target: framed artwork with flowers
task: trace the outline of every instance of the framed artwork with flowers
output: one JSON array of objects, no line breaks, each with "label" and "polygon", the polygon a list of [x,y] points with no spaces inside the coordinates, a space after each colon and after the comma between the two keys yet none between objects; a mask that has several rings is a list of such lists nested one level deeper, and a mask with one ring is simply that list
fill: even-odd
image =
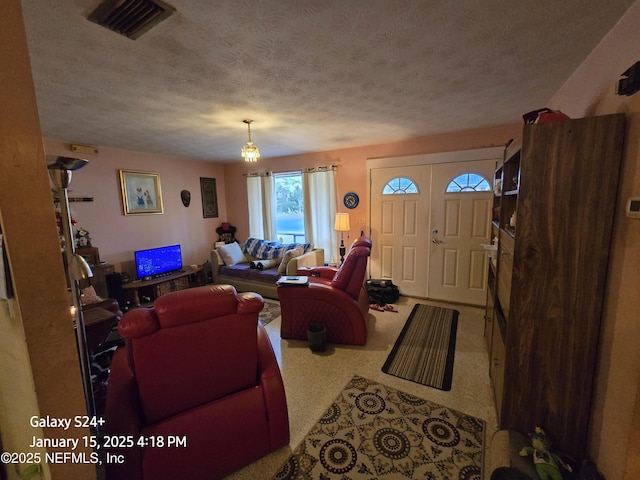
[{"label": "framed artwork with flowers", "polygon": [[124,215],[147,214],[163,214],[163,207],[161,191],[160,178],[159,173],[128,170],[119,170]]}]

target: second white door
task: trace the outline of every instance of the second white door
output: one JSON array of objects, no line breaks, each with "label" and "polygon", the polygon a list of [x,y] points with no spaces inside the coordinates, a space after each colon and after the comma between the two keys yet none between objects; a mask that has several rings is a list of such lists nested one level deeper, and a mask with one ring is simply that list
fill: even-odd
[{"label": "second white door", "polygon": [[[430,222],[431,238],[429,260],[429,298],[473,305],[483,305],[486,301],[486,291],[488,256],[482,244],[491,243],[491,229],[490,224],[492,196],[492,191],[477,191],[465,185],[466,190],[446,192],[452,180],[462,175],[460,182],[464,183],[467,174],[479,174],[486,179],[492,179],[495,166],[494,162],[480,161],[473,162],[434,165],[432,172],[432,196]],[[476,182],[478,176],[473,176],[471,184]],[[491,187],[487,180],[486,186]]]}]

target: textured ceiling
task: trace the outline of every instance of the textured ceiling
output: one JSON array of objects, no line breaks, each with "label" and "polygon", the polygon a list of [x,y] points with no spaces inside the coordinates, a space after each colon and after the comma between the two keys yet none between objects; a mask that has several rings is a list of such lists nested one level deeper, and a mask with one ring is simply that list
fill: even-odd
[{"label": "textured ceiling", "polygon": [[522,113],[543,107],[634,1],[630,0],[320,0],[167,0],[178,12],[136,40],[130,40],[85,19],[103,0],[22,0],[40,119],[44,136],[78,143],[222,162],[240,161],[240,148],[248,138],[243,118],[253,118],[252,135],[264,158],[402,140],[410,137],[520,122]]}]

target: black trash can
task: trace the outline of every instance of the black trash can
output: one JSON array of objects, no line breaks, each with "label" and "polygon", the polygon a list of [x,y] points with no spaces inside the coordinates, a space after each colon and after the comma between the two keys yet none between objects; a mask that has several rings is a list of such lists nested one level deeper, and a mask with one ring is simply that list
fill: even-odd
[{"label": "black trash can", "polygon": [[326,329],[324,325],[318,324],[310,324],[307,330],[307,334],[309,346],[310,349],[315,352],[320,352],[325,351],[326,347]]}]

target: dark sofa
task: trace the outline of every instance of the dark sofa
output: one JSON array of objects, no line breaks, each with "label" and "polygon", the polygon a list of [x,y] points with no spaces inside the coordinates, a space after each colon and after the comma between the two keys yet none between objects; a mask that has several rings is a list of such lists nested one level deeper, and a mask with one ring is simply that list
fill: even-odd
[{"label": "dark sofa", "polygon": [[244,254],[243,261],[226,263],[219,251],[214,249],[211,253],[212,275],[214,284],[231,284],[240,292],[252,291],[270,299],[278,299],[276,281],[283,275],[296,275],[299,268],[309,268],[324,265],[324,249],[313,249],[299,256],[291,258],[286,264],[286,269],[279,274],[279,262],[273,267],[261,269],[251,267],[251,262],[258,259],[245,251],[245,245],[238,245]]}]

